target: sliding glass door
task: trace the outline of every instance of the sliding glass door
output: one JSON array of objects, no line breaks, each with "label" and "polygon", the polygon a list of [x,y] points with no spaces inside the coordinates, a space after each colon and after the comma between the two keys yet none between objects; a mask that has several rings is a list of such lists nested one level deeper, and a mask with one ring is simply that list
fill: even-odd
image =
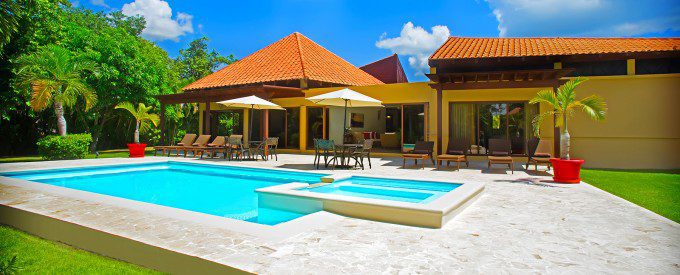
[{"label": "sliding glass door", "polygon": [[269,129],[268,133],[270,137],[279,137],[279,148],[299,149],[299,125],[300,121],[299,114],[299,108],[287,108],[284,110],[269,110],[269,119],[268,123]]},{"label": "sliding glass door", "polygon": [[328,134],[329,122],[328,113],[328,109],[324,107],[307,107],[307,148],[312,149],[314,145],[314,139],[326,139]]},{"label": "sliding glass door", "polygon": [[425,136],[425,118],[426,114],[425,105],[403,105],[403,131],[402,144],[414,144],[418,141],[422,141],[426,139]]},{"label": "sliding glass door", "polygon": [[473,103],[457,102],[450,105],[449,139],[464,138],[469,140],[473,145],[477,145],[488,149],[488,140],[500,138],[510,140],[513,154],[524,154],[526,151],[526,140],[528,136],[533,136],[531,129],[531,121],[538,112],[538,106],[529,104],[526,102],[493,102]]},{"label": "sliding glass door", "polygon": [[225,110],[223,111],[211,111],[210,131],[213,136],[228,136],[233,134],[242,135],[243,133],[243,110]]}]

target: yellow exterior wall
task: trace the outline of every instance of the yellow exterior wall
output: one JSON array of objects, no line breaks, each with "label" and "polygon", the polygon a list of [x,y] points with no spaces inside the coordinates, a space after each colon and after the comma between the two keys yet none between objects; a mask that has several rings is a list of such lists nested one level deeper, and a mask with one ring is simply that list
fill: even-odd
[{"label": "yellow exterior wall", "polygon": [[590,77],[588,81],[582,84],[577,91],[578,98],[593,94],[603,96],[608,105],[608,112],[606,120],[602,122],[595,122],[588,119],[582,114],[575,115],[568,126],[572,139],[571,153],[573,157],[586,159],[586,167],[611,168],[663,169],[680,168],[680,135],[680,110],[677,105],[680,101],[680,75],[646,75]]},{"label": "yellow exterior wall", "polygon": [[[578,113],[570,120],[569,129],[572,139],[571,157],[586,159],[585,167],[610,168],[667,169],[680,167],[680,125],[677,121],[680,116],[680,109],[675,108],[680,99],[680,73],[670,75],[637,75],[590,77],[577,91],[578,98],[582,98],[592,94],[598,94],[604,97],[609,106],[608,118],[603,122],[595,122],[587,119],[583,113]],[[423,82],[353,87],[349,88],[380,100],[385,104],[426,103],[428,116],[427,139],[436,142],[437,124],[436,91]],[[454,102],[529,101],[541,88],[523,88],[519,89],[452,90],[443,90],[442,143],[447,145],[449,133],[449,103]],[[284,107],[300,107],[300,147],[306,148],[307,120],[306,107],[316,105],[301,97],[273,99],[272,101]],[[541,138],[550,140],[552,145],[553,134],[552,121],[546,119],[541,128]],[[308,97],[341,89],[336,87],[303,90]],[[215,110],[224,109],[219,104],[212,104],[211,109]],[[540,106],[541,112],[547,110],[547,106]],[[247,130],[247,122],[243,129]]]}]

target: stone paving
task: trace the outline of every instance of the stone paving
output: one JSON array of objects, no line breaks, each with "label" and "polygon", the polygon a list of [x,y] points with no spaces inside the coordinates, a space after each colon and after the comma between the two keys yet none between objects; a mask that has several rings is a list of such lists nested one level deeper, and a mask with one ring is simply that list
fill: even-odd
[{"label": "stone paving", "polygon": [[[459,171],[409,168],[401,169],[401,159],[373,158],[373,169],[351,171],[351,173],[396,176],[427,179],[450,178],[461,180],[486,182],[486,192],[474,203],[441,229],[428,229],[347,218],[328,226],[274,242],[219,228],[214,228],[109,205],[82,201],[0,184],[0,203],[65,220],[252,272],[269,274],[404,273],[615,273],[680,274],[680,225],[647,210],[586,184],[560,185],[549,183],[549,174],[519,171],[512,174],[501,169],[485,170],[485,163],[477,162],[470,168]],[[258,162],[228,162],[234,165],[314,170],[311,155],[281,155],[278,161]],[[39,168],[68,164],[117,163],[128,159],[88,160],[15,164],[0,164],[0,170]],[[222,161],[204,160],[208,162],[226,162]]]}]

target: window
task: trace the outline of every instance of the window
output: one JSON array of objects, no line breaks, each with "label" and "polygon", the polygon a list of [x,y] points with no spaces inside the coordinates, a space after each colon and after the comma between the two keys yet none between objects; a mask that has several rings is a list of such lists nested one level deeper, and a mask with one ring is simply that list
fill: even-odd
[{"label": "window", "polygon": [[489,144],[488,140],[497,138],[510,139],[512,146],[512,152],[515,154],[524,154],[526,151],[526,140],[527,136],[533,136],[531,129],[531,120],[535,117],[538,112],[538,105],[530,105],[526,102],[491,102],[489,103],[452,103],[450,110],[450,118],[449,139],[460,138],[469,140],[473,145],[477,145],[487,149]]},{"label": "window", "polygon": [[613,60],[611,61],[583,62],[571,63],[564,63],[563,68],[572,68],[576,70],[569,76],[597,76],[620,75],[627,75],[627,60]]},{"label": "window", "polygon": [[636,59],[636,74],[659,74],[680,73],[680,59],[676,58],[673,59],[669,58],[663,59]]}]

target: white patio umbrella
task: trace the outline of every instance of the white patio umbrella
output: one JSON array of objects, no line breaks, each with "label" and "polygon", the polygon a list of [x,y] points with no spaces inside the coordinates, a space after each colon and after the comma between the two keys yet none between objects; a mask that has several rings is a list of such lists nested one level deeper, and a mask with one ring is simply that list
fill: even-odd
[{"label": "white patio umbrella", "polygon": [[306,99],[320,105],[337,106],[344,107],[343,134],[344,135],[347,128],[347,107],[384,107],[381,101],[362,94],[347,88],[345,88],[340,90],[307,98]]},{"label": "white patio umbrella", "polygon": [[228,107],[239,108],[243,108],[250,109],[248,139],[249,141],[252,128],[252,120],[253,109],[267,109],[286,110],[280,106],[276,104],[253,95],[250,96],[233,99],[217,102]]}]

